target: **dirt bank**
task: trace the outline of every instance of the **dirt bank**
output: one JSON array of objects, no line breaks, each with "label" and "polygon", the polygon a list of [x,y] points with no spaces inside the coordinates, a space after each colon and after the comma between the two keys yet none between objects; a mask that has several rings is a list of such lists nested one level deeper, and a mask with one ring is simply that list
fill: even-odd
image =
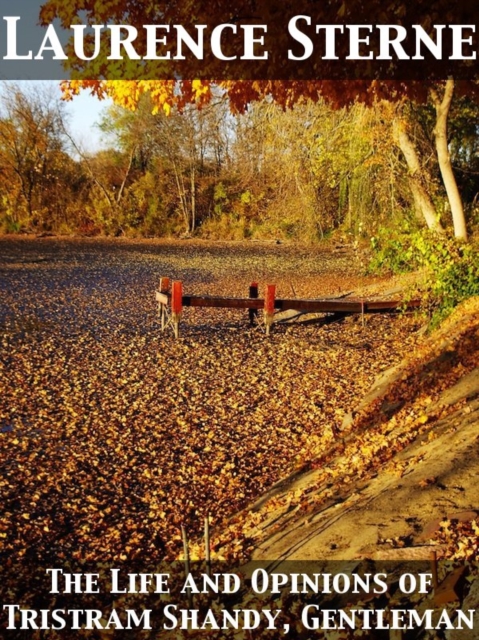
[{"label": "dirt bank", "polygon": [[255,503],[245,517],[247,534],[253,539],[254,559],[304,560],[325,558],[329,560],[363,558],[383,559],[426,558],[431,554],[431,544],[446,542],[437,548],[439,555],[456,553],[459,540],[446,541],[440,533],[440,522],[446,520],[471,521],[479,510],[479,467],[477,460],[479,449],[479,299],[474,299],[461,306],[445,324],[398,365],[380,375],[366,396],[346,417],[333,445],[316,459],[313,469],[280,482]]}]

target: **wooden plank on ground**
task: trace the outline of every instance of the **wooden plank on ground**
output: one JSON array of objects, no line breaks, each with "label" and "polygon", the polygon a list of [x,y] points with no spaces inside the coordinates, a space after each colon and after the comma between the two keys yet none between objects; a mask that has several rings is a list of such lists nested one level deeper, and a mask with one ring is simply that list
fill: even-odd
[{"label": "wooden plank on ground", "polygon": [[377,310],[382,311],[392,310],[392,311],[401,309],[405,307],[409,309],[413,308],[417,308],[421,305],[419,300],[412,300],[406,303],[402,301],[383,301],[379,300],[377,301],[364,301],[365,309],[365,313],[369,313],[377,311]]}]

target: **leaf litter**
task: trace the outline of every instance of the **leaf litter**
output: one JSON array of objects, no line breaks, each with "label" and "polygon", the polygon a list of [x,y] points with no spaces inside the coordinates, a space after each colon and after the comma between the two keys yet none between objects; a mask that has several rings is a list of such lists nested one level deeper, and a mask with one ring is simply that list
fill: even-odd
[{"label": "leaf litter", "polygon": [[181,550],[180,525],[196,535],[206,514],[211,514],[213,532],[225,532],[227,519],[288,473],[313,463],[319,453],[337,439],[345,414],[357,403],[380,371],[398,362],[417,342],[418,319],[408,316],[373,316],[363,324],[355,318],[327,326],[277,326],[268,340],[261,330],[248,328],[246,311],[185,309],[179,341],[170,332],[160,333],[153,294],[160,275],[183,280],[186,293],[244,296],[252,279],[267,282],[276,282],[279,296],[321,297],[359,288],[364,284],[354,260],[331,250],[260,244],[183,242],[109,242],[94,240],[2,240],[2,368],[3,392],[0,399],[0,437],[2,508],[0,531],[4,553],[28,554],[32,548],[50,558],[76,557],[114,560],[146,556],[152,560],[177,557]]},{"label": "leaf litter", "polygon": [[[203,557],[202,545],[193,539],[201,533],[204,516],[210,515],[214,558],[243,561],[252,553],[257,528],[282,500],[271,498],[262,511],[246,509],[277,481],[299,470],[320,469],[322,478],[287,495],[288,508],[307,514],[341,496],[348,484],[372,477],[381,466],[401,478],[415,461],[395,459],[395,454],[423,432],[428,441],[436,438],[434,427],[450,410],[436,407],[438,379],[414,368],[427,355],[419,317],[406,315],[351,318],[337,325],[278,325],[268,340],[259,328],[249,328],[245,311],[185,309],[179,341],[168,331],[161,334],[153,294],[160,275],[182,280],[187,293],[244,296],[251,281],[276,284],[279,296],[317,297],[384,289],[390,282],[359,276],[361,256],[336,253],[329,248],[291,247],[287,245],[161,241],[147,242],[51,239],[38,241],[0,238],[1,306],[0,487],[2,498],[0,520],[0,560],[11,568],[39,559],[48,566],[67,561],[119,563],[146,559],[148,564],[182,557],[181,525],[190,533],[192,560]],[[445,520],[433,540],[454,561],[473,558],[477,551],[477,521],[459,524]],[[413,357],[388,395],[356,411],[378,374],[396,365],[407,355]],[[451,346],[447,375],[457,381],[477,364],[477,352],[465,341],[460,358]],[[425,490],[437,480],[431,475],[417,484]],[[413,396],[413,407],[400,403]],[[16,566],[13,558],[27,561]],[[344,419],[354,409],[352,421]]]}]

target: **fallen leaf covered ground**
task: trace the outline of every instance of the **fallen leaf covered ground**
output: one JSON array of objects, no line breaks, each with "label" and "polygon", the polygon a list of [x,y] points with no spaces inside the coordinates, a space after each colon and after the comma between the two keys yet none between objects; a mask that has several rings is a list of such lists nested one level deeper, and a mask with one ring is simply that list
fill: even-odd
[{"label": "fallen leaf covered ground", "polygon": [[[475,479],[478,350],[478,300],[465,304],[431,338],[418,331],[423,321],[414,315],[372,316],[329,325],[296,323],[275,326],[269,339],[260,328],[249,328],[247,312],[185,309],[179,339],[161,331],[153,294],[160,276],[183,280],[185,293],[245,296],[252,280],[277,284],[279,296],[322,297],[354,292],[359,296],[394,289],[394,282],[361,276],[361,255],[351,251],[283,245],[160,241],[145,242],[10,238],[0,239],[0,317],[2,393],[0,397],[0,591],[5,602],[21,601],[41,607],[66,606],[60,595],[43,605],[41,595],[48,592],[43,569],[57,565],[81,571],[116,566],[149,570],[182,555],[181,525],[189,532],[192,560],[205,556],[201,535],[205,514],[210,516],[214,560],[245,560],[255,550],[255,558],[327,558],[354,557],[351,539],[370,556],[359,528],[384,534],[374,542],[380,559],[421,558],[437,548],[440,580],[468,561],[466,596],[473,606],[478,540]],[[275,600],[294,638],[309,638],[311,633],[297,624],[301,601],[285,593]],[[418,514],[426,506],[445,515],[419,537],[423,523]],[[365,606],[404,606],[393,587],[385,603],[377,599]],[[68,606],[98,606],[95,600],[81,594],[67,601]],[[202,612],[209,606],[220,614],[221,604],[206,597],[194,601]],[[181,585],[182,567],[169,565],[175,590]],[[246,593],[243,605],[264,609],[261,599]],[[14,633],[15,638],[44,638],[43,630]],[[207,631],[207,637],[236,637],[234,630]],[[338,638],[362,637],[365,631],[340,631]],[[419,609],[431,606],[431,596],[413,602]],[[115,637],[137,637],[134,632],[108,630]],[[103,638],[104,632],[78,632],[74,635]],[[157,597],[152,606],[159,616],[164,603]],[[276,638],[276,631],[261,631],[261,638]],[[454,618],[456,604],[449,602],[444,606]],[[172,633],[174,637],[192,637],[187,630]],[[50,638],[71,637],[50,629]],[[112,606],[123,607],[127,601],[119,597]],[[291,474],[292,482],[273,484]],[[454,512],[458,504],[470,511]]]},{"label": "fallen leaf covered ground", "polygon": [[210,514],[213,536],[230,539],[240,556],[248,542],[223,525],[227,517],[251,502],[278,479],[309,463],[334,441],[345,415],[360,399],[380,371],[399,361],[416,346],[418,321],[412,316],[375,316],[327,326],[276,326],[269,340],[259,328],[248,328],[247,312],[185,309],[179,341],[168,331],[161,334],[153,295],[160,276],[183,280],[185,292],[245,296],[251,281],[270,282],[277,284],[279,296],[317,297],[357,290],[372,283],[360,276],[360,258],[343,251],[282,245],[181,242],[131,242],[87,240],[6,238],[1,240],[1,307],[0,486],[1,490],[0,543],[3,555],[42,556],[49,561],[68,557],[109,561],[174,558],[181,552],[180,527],[182,523],[192,537],[200,533],[205,514]]}]

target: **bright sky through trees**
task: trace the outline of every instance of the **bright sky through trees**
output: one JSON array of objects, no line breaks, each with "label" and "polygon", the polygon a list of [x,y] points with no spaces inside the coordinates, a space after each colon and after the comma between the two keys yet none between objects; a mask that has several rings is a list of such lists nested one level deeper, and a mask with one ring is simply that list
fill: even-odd
[{"label": "bright sky through trees", "polygon": [[[102,133],[97,125],[101,119],[101,114],[111,103],[110,99],[100,100],[97,97],[91,96],[87,90],[83,91],[71,101],[66,103],[66,109],[68,116],[68,120],[69,130],[77,143],[88,151],[94,152],[102,148],[105,144]],[[30,85],[36,85],[40,86],[51,85],[53,91],[58,91],[58,95],[61,96],[60,85],[58,81],[20,81],[15,84],[26,88]],[[3,89],[0,83],[0,94]]]},{"label": "bright sky through trees", "polygon": [[102,147],[102,133],[97,125],[101,118],[101,113],[111,103],[109,99],[100,101],[97,97],[92,96],[86,91],[84,91],[67,105],[68,112],[70,116],[70,129],[75,139],[89,150],[95,151]]}]

